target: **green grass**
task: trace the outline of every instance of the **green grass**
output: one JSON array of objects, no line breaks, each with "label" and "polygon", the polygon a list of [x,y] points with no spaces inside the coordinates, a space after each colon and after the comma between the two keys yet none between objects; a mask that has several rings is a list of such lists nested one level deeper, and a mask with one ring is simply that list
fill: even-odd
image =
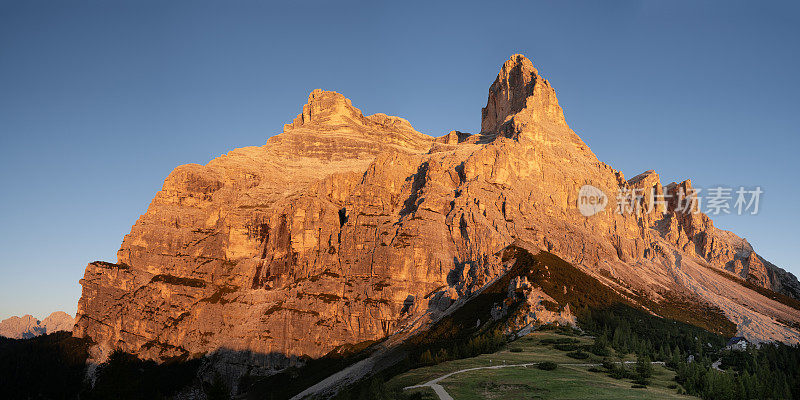
[{"label": "green grass", "polygon": [[[586,360],[578,360],[566,356],[567,352],[555,349],[553,341],[570,337],[578,340],[577,346],[591,345],[594,341],[590,337],[566,336],[554,331],[532,333],[509,344],[509,348],[490,354],[486,354],[471,358],[445,362],[437,365],[414,369],[391,379],[387,384],[389,389],[421,384],[451,372],[467,368],[549,361],[561,364],[553,371],[540,370],[535,366],[477,370],[454,375],[440,382],[452,397],[459,400],[482,399],[571,399],[582,398],[607,399],[685,399],[690,397],[677,394],[677,390],[667,388],[674,384],[675,373],[659,365],[654,365],[654,374],[647,388],[632,388],[632,380],[616,380],[601,372],[590,372],[588,366],[570,366],[565,364],[599,363],[602,358],[592,354]],[[414,389],[428,398],[437,398],[429,388]],[[627,361],[635,359],[629,355],[622,358]],[[615,361],[620,359],[613,355]]]},{"label": "green grass", "polygon": [[676,394],[675,390],[658,387],[653,385],[645,389],[633,389],[630,381],[612,379],[601,373],[589,373],[584,367],[559,366],[555,371],[545,371],[532,367],[507,368],[503,369],[471,371],[455,375],[441,382],[443,386],[453,398],[462,400],[498,398],[543,399],[653,399],[686,398]]},{"label": "green grass", "polygon": [[410,399],[412,395],[416,395],[418,392],[421,396],[420,400],[439,400],[439,398],[433,390],[433,389],[426,387],[422,388],[417,388],[408,390],[403,393],[408,394]]}]

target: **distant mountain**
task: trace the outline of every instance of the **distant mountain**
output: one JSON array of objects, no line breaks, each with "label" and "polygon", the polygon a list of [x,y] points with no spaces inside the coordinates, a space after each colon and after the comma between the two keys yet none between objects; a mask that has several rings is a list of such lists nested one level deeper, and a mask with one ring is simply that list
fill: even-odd
[{"label": "distant mountain", "polygon": [[71,331],[73,327],[75,320],[72,316],[62,311],[57,311],[52,313],[42,321],[39,320],[30,315],[25,315],[21,317],[15,316],[11,317],[0,322],[0,336],[16,339],[26,339],[34,337],[59,331]]}]

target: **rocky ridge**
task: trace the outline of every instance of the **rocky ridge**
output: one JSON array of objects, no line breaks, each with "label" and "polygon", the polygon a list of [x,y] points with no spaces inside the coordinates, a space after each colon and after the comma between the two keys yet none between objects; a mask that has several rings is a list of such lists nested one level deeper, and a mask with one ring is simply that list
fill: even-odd
[{"label": "rocky ridge", "polygon": [[41,321],[30,315],[25,315],[21,317],[13,316],[0,322],[0,336],[15,339],[26,339],[59,331],[71,331],[74,325],[75,319],[63,311],[56,311]]},{"label": "rocky ridge", "polygon": [[[115,348],[157,360],[227,351],[245,356],[244,362],[269,370],[297,363],[299,356],[319,357],[340,346],[386,338],[421,329],[506,272],[502,251],[515,243],[553,253],[632,302],[663,316],[676,305],[713,310],[734,323],[739,334],[754,340],[800,341],[800,311],[790,303],[800,292],[797,279],[758,256],[747,241],[715,227],[708,215],[682,212],[675,200],[641,213],[617,213],[614,195],[621,189],[652,189],[656,194],[689,192],[691,180],[663,185],[653,170],[630,179],[600,161],[567,124],[552,87],[523,55],[514,55],[504,65],[491,87],[478,135],[454,131],[436,139],[416,131],[405,119],[379,114],[365,116],[339,93],[314,90],[299,116],[263,146],[237,149],[204,165],[190,164],[176,168],[122,243],[116,263],[94,262],[86,267],[74,336],[93,338],[98,360]],[[519,279],[508,292],[524,291],[532,310],[525,322],[572,319],[568,303],[561,304]],[[588,183],[609,196],[610,205],[592,217],[582,216],[577,207],[579,189]],[[564,292],[581,289],[564,284]]]}]

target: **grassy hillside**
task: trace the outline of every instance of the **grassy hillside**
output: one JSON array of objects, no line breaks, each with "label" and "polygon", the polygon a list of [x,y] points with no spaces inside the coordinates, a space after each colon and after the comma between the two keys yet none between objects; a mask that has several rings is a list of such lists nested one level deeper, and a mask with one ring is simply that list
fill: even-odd
[{"label": "grassy hillside", "polygon": [[[646,388],[634,388],[633,379],[613,379],[601,365],[604,358],[618,360],[615,353],[608,357],[602,357],[586,352],[587,358],[583,359],[572,358],[569,354],[576,355],[569,348],[589,347],[595,342],[591,337],[570,335],[553,331],[532,333],[511,343],[504,349],[497,352],[415,369],[395,377],[385,384],[389,392],[400,392],[403,387],[421,384],[451,372],[469,368],[532,363],[552,362],[559,365],[553,370],[543,370],[534,365],[523,367],[511,367],[470,371],[454,375],[440,382],[450,395],[459,400],[504,398],[525,399],[566,399],[585,398],[608,399],[652,399],[689,398],[677,393],[680,388],[674,380],[675,373],[659,365],[654,365],[649,384]],[[407,397],[435,398],[430,387],[405,391]],[[635,360],[632,356],[625,356],[621,360],[631,362]],[[626,364],[626,368],[633,370],[634,364]],[[592,366],[583,364],[597,364]]]}]

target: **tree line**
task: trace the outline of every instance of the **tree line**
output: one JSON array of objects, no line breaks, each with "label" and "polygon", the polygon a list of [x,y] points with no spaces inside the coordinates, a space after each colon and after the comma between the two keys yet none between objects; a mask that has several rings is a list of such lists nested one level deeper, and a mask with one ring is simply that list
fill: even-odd
[{"label": "tree line", "polygon": [[607,355],[608,346],[622,354],[635,354],[641,359],[664,361],[666,366],[676,372],[676,380],[687,394],[695,395],[707,400],[800,399],[800,346],[777,343],[763,344],[759,347],[751,346],[745,351],[729,350],[725,348],[726,338],[690,325],[653,316],[626,306],[619,305],[603,310],[590,310],[580,322],[583,327],[597,336],[591,351],[597,355]]}]

